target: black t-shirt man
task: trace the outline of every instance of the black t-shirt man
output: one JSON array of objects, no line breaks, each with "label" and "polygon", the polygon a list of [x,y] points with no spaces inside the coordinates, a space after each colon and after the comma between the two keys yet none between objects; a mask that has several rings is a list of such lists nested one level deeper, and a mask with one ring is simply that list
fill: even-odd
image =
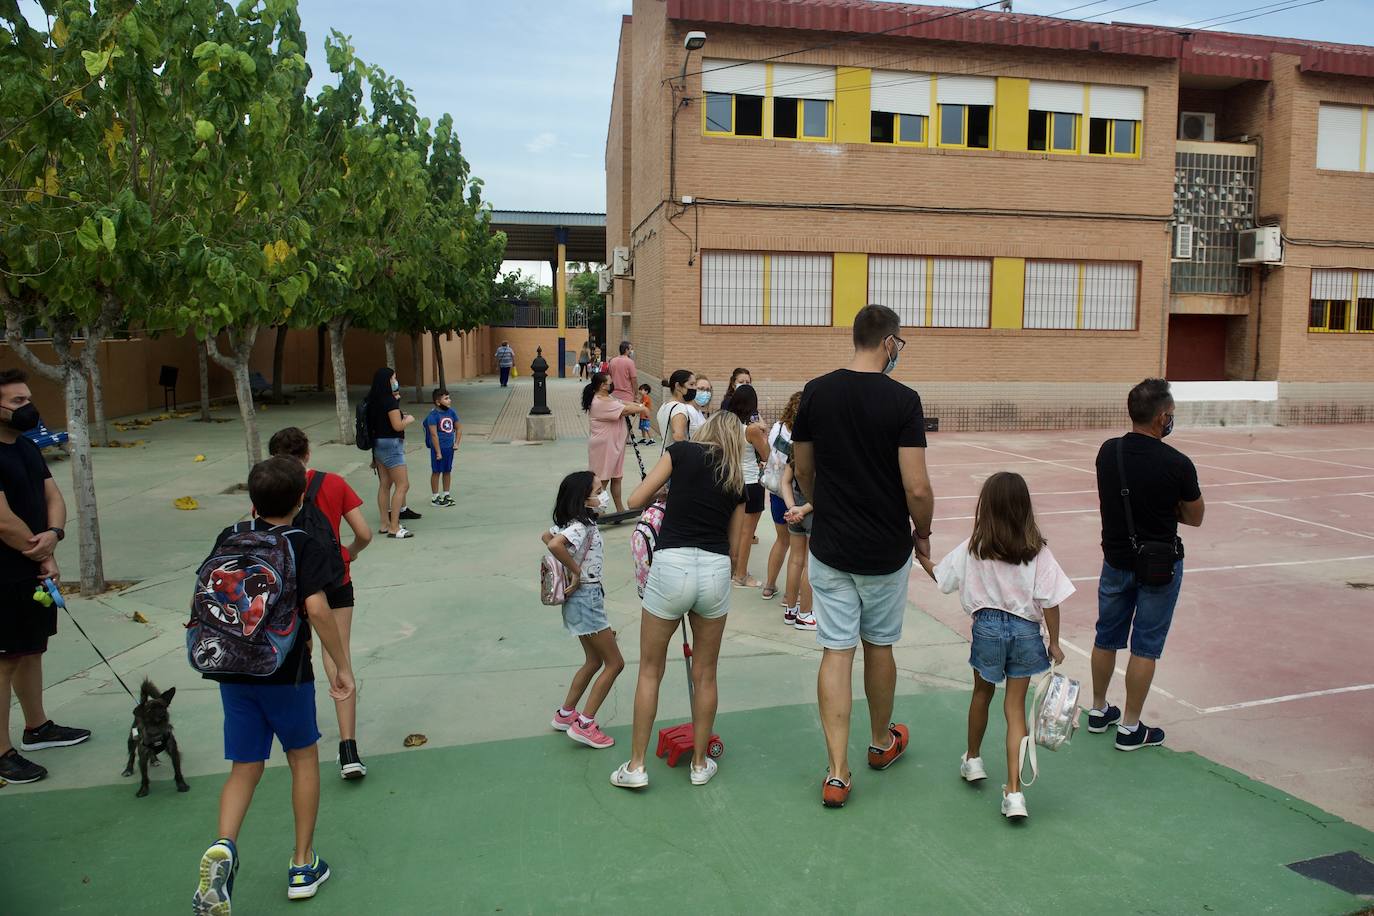
[{"label": "black t-shirt man", "polygon": [[[311,658],[311,630],[305,610],[306,599],[312,595],[323,592],[331,584],[326,549],[319,542],[304,531],[294,530],[286,535],[294,551],[296,565],[298,612],[300,620],[300,632],[280,667],[272,675],[266,676],[231,674],[204,674],[204,678],[223,683],[273,685],[306,683],[314,680]],[[285,530],[282,526],[275,528],[261,519],[253,519],[252,530],[262,531]],[[234,525],[221,531],[215,542],[215,550],[234,532]]]},{"label": "black t-shirt man", "polygon": [[[51,478],[50,471],[37,446],[25,436],[19,436],[14,443],[0,442],[0,488],[11,511],[35,533],[43,531],[49,527],[46,487],[46,481]],[[0,541],[0,583],[8,584],[35,581],[39,575],[39,564],[9,545]]]},{"label": "black t-shirt man", "polygon": [[699,443],[685,441],[671,444],[666,451],[672,461],[671,482],[662,525],[656,541],[655,550],[675,548],[696,548],[722,555],[729,555],[729,522],[742,494],[728,492],[720,484],[716,465],[708,459],[706,447]]},{"label": "black t-shirt man", "polygon": [[[1122,457],[1131,494],[1131,509],[1138,540],[1173,542],[1178,538],[1178,506],[1180,502],[1193,502],[1201,497],[1196,467],[1188,457],[1159,439],[1131,431],[1120,439],[1108,439],[1102,446],[1095,461],[1102,523],[1102,548],[1106,563],[1117,569],[1128,571],[1134,568],[1134,554],[1131,548],[1121,493],[1122,487],[1117,462],[1117,442],[1122,441]],[[1179,559],[1183,557],[1182,542],[1178,539]]]},{"label": "black t-shirt man", "polygon": [[881,373],[840,369],[810,381],[804,388],[792,434],[793,442],[813,443],[815,470],[814,517],[810,552],[829,567],[855,575],[888,575],[901,569],[910,559],[912,549],[911,522],[898,459],[898,448],[927,448],[924,418],[920,397],[914,390]]}]

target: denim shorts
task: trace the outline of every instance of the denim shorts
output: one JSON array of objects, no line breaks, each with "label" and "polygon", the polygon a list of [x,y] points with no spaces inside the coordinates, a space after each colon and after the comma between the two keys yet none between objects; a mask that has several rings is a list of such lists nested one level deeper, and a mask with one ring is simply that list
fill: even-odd
[{"label": "denim shorts", "polygon": [[1095,647],[1115,651],[1128,647],[1128,637],[1131,655],[1155,660],[1161,657],[1180,591],[1183,575],[1183,560],[1175,563],[1175,573],[1172,583],[1162,586],[1139,586],[1134,571],[1121,570],[1104,563],[1099,581],[1099,613],[1096,626]]},{"label": "denim shorts", "polygon": [[698,548],[668,548],[655,552],[643,598],[643,609],[654,616],[666,620],[679,620],[689,612],[706,619],[724,616],[729,612],[732,587],[730,557]]},{"label": "denim shorts", "polygon": [[783,525],[787,524],[784,517],[787,510],[786,504],[778,495],[769,493],[769,503],[773,521],[775,525]]},{"label": "denim shorts", "polygon": [[592,635],[610,627],[604,604],[604,591],[600,582],[582,584],[566,598],[562,608],[562,615],[565,628],[572,635],[578,637]]},{"label": "denim shorts", "polygon": [[814,595],[813,607],[818,626],[817,641],[823,648],[842,650],[855,648],[861,640],[867,644],[878,646],[893,645],[901,639],[911,562],[910,557],[898,571],[884,575],[863,575],[847,573],[828,566],[811,554],[809,558],[809,576]]},{"label": "denim shorts", "polygon": [[997,609],[982,609],[973,615],[970,665],[987,683],[1000,684],[1007,678],[1027,678],[1046,672],[1051,666],[1039,623]]},{"label": "denim shorts", "polygon": [[373,457],[384,467],[389,469],[406,465],[404,439],[388,437],[374,440]]},{"label": "denim shorts", "polygon": [[223,683],[219,684],[224,717],[224,754],[226,759],[235,762],[249,763],[265,761],[270,758],[273,736],[277,738],[285,752],[313,746],[320,738],[316,717],[315,686],[313,680],[297,684],[241,684]]}]

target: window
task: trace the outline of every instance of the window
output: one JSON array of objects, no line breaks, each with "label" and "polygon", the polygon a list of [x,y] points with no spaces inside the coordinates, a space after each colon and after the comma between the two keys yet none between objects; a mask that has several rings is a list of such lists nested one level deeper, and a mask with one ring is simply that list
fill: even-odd
[{"label": "window", "polygon": [[831,112],[835,90],[835,67],[798,64],[770,64],[774,120],[772,137],[776,138],[821,141],[829,140],[831,136]]},{"label": "window", "polygon": [[930,76],[902,71],[886,71],[876,70],[872,72],[870,87],[871,121],[870,141],[874,143],[890,143],[923,146],[927,144],[927,123],[931,109]]},{"label": "window", "polygon": [[701,324],[706,325],[757,325],[830,326],[832,319],[833,256],[829,254],[767,254],[743,252],[704,251],[701,258]]},{"label": "window", "polygon": [[1327,170],[1362,171],[1374,171],[1374,149],[1370,149],[1370,138],[1374,131],[1370,124],[1369,109],[1354,106],[1336,105],[1323,103],[1319,105],[1317,132],[1317,168]]},{"label": "window", "polygon": [[1027,328],[1103,330],[1134,330],[1136,323],[1138,276],[1139,268],[1135,262],[1074,262],[1027,260],[1026,265],[1023,326]]},{"label": "window", "polygon": [[870,140],[874,143],[894,143],[906,145],[925,145],[926,132],[926,117],[922,115],[898,114],[889,112],[873,111],[871,115],[871,129]]},{"label": "window", "polygon": [[1068,153],[1079,153],[1079,135],[1084,108],[1085,86],[1079,83],[1032,80],[1029,87],[1028,148],[1032,150]]},{"label": "window", "polygon": [[990,76],[936,76],[936,92],[939,108],[938,142],[940,146],[990,149],[992,118],[996,81]]},{"label": "window", "polygon": [[1310,332],[1345,332],[1374,333],[1374,270],[1324,269],[1312,269],[1311,274],[1311,294],[1308,327]]},{"label": "window", "polygon": [[767,65],[762,63],[707,59],[703,61],[702,84],[705,101],[703,108],[703,131],[709,135],[728,136],[763,137],[764,105],[767,83]]},{"label": "window", "polygon": [[991,297],[991,261],[987,259],[957,258],[935,258],[873,255],[869,257],[869,301],[887,306],[897,312],[904,326],[984,328],[989,326]]},{"label": "window", "polygon": [[1092,155],[1135,157],[1140,156],[1140,134],[1144,108],[1144,90],[1138,87],[1091,85],[1088,94],[1088,137],[1087,152]]}]

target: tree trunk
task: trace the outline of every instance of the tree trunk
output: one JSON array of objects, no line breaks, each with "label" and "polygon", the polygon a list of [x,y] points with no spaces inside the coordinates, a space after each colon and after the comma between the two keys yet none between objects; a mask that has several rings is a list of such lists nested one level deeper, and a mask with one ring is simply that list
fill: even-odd
[{"label": "tree trunk", "polygon": [[229,328],[228,333],[232,353],[227,356],[221,354],[213,337],[207,337],[207,346],[210,356],[220,365],[232,373],[245,434],[245,441],[250,467],[262,459],[262,446],[257,424],[249,374],[249,363],[253,347],[259,328],[255,323],[241,330]]},{"label": "tree trunk", "polygon": [[108,446],[108,430],[104,406],[102,377],[99,361],[101,340],[99,336],[88,335],[84,353],[88,354],[84,362],[90,381],[91,413],[90,436],[92,446]]},{"label": "tree trunk", "polygon": [[348,324],[347,317],[339,317],[330,320],[327,327],[329,339],[333,375],[336,415],[339,427],[340,442],[347,444],[355,444],[355,433],[350,409],[345,360],[343,343]]},{"label": "tree trunk", "polygon": [[200,406],[201,412],[200,421],[208,423],[211,419],[210,412],[210,396],[209,373],[207,350],[207,343],[197,342],[197,357],[200,393]]},{"label": "tree trunk", "polygon": [[422,391],[423,378],[422,341],[422,336],[420,332],[412,332],[410,335],[412,354],[412,366],[414,375],[415,403],[419,404],[425,401]]},{"label": "tree trunk", "polygon": [[386,332],[384,337],[385,357],[386,366],[394,371],[397,365],[396,358],[396,344],[397,332],[393,330]]},{"label": "tree trunk", "polygon": [[64,370],[64,388],[67,404],[67,429],[72,457],[73,490],[76,504],[76,514],[79,521],[79,572],[81,593],[86,597],[104,592],[106,585],[103,573],[103,562],[87,415],[87,379],[70,360],[63,360],[68,364]]},{"label": "tree trunk", "polygon": [[317,327],[317,354],[316,391],[322,393],[325,389],[324,385],[325,379],[325,366],[326,358],[325,353],[327,330],[326,325],[322,324]]},{"label": "tree trunk", "polygon": [[289,329],[286,324],[277,326],[274,354],[273,373],[273,403],[284,403],[283,386],[285,347]]},{"label": "tree trunk", "polygon": [[438,387],[442,389],[447,389],[444,359],[440,332],[436,331],[431,332],[435,357],[438,382]]}]

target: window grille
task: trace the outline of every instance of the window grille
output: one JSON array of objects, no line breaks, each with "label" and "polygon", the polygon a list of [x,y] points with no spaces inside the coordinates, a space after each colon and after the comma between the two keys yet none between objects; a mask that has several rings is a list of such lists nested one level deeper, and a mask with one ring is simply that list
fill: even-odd
[{"label": "window grille", "polygon": [[763,318],[763,285],[764,267],[762,254],[712,251],[702,253],[701,262],[702,291],[701,323],[712,325],[760,325]]},{"label": "window grille", "polygon": [[1171,288],[1173,293],[1244,295],[1250,292],[1253,270],[1237,263],[1238,232],[1254,226],[1255,208],[1255,157],[1177,151],[1174,196],[1175,223],[1193,226],[1193,249],[1191,259],[1171,264]]},{"label": "window grille", "polygon": [[831,322],[833,256],[829,254],[774,254],[769,257],[769,308],[765,323],[775,325],[829,326]]},{"label": "window grille", "polygon": [[701,323],[705,325],[752,325],[829,326],[832,322],[833,254],[772,254],[719,251],[702,252],[702,290]]},{"label": "window grille", "polygon": [[980,328],[989,326],[991,295],[991,262],[986,259],[956,258],[935,258],[873,255],[869,259],[869,302],[885,305],[897,312],[905,327],[959,327]]},{"label": "window grille", "polygon": [[1075,262],[1028,260],[1026,266],[1023,326],[1027,328],[1051,329],[1130,330],[1136,327],[1139,266],[1132,262]]}]

